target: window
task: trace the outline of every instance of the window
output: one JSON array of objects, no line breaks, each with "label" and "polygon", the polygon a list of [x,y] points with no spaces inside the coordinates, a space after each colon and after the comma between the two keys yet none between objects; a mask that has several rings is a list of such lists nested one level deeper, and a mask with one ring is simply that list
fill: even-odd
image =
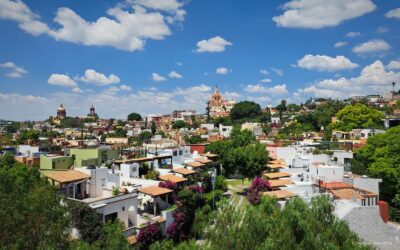
[{"label": "window", "polygon": [[179,155],[183,155],[183,151],[181,150],[179,150]]},{"label": "window", "polygon": [[109,222],[107,221],[112,221],[112,222],[116,220],[118,217],[118,212],[114,212],[116,213],[110,213],[112,214],[105,215],[105,223]]},{"label": "window", "polygon": [[177,156],[177,151],[173,151],[173,156]]},{"label": "window", "polygon": [[106,183],[104,177],[101,181],[102,181],[102,187],[106,187],[105,186]]}]

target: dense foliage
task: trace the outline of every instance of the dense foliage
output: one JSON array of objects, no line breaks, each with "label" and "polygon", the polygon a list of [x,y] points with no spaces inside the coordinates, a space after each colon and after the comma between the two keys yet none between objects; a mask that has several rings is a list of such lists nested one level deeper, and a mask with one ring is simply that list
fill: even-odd
[{"label": "dense foliage", "polygon": [[398,126],[387,130],[385,134],[378,134],[372,137],[369,137],[366,146],[361,149],[356,151],[352,163],[352,172],[359,174],[369,174],[371,177],[382,178],[382,182],[380,188],[380,194],[381,198],[389,202],[391,202],[395,195],[400,193],[400,126]]},{"label": "dense foliage", "polygon": [[175,121],[172,125],[173,130],[174,129],[189,128],[190,126],[189,124],[182,120],[177,120],[179,121]]},{"label": "dense foliage", "polygon": [[250,121],[255,119],[256,118],[260,118],[262,115],[262,113],[260,105],[254,102],[248,101],[243,101],[233,105],[235,106],[231,109],[230,116],[233,122],[234,121]]},{"label": "dense foliage", "polygon": [[133,112],[134,113],[130,113],[127,117],[128,120],[131,121],[141,121],[142,119],[141,115],[137,113]]},{"label": "dense foliage", "polygon": [[349,131],[353,129],[362,128],[383,128],[383,124],[382,120],[384,117],[383,113],[375,109],[366,106],[362,104],[357,103],[357,104],[347,106],[342,109],[336,114],[337,122],[332,125],[334,129],[345,131]]},{"label": "dense foliage", "polygon": [[251,178],[258,176],[265,167],[268,161],[268,153],[265,146],[256,141],[250,131],[246,130],[241,131],[238,127],[232,130],[230,140],[214,142],[206,146],[206,151],[218,154],[219,160],[223,166],[225,176],[238,173],[244,177]]}]

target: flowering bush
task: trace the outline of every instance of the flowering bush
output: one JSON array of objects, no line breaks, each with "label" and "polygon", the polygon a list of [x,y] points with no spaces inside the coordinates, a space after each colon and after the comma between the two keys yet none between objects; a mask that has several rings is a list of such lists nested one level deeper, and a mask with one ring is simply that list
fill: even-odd
[{"label": "flowering bush", "polygon": [[187,187],[187,189],[192,191],[194,192],[201,193],[203,192],[203,188],[201,186],[195,185],[191,185]]},{"label": "flowering bush", "polygon": [[252,182],[247,194],[247,198],[250,204],[257,205],[259,204],[261,200],[260,196],[260,192],[264,192],[272,189],[271,188],[270,182],[259,177],[256,177]]},{"label": "flowering bush", "polygon": [[161,182],[159,183],[159,187],[170,189],[175,191],[177,187],[176,183],[175,183],[171,181],[167,180],[168,181]]},{"label": "flowering bush", "polygon": [[140,245],[141,250],[142,249],[146,249],[153,243],[158,240],[162,238],[161,230],[160,230],[159,226],[155,224],[150,224],[149,221],[146,228],[141,229],[138,235],[137,240]]},{"label": "flowering bush", "polygon": [[185,235],[183,231],[183,227],[185,216],[186,215],[182,212],[176,211],[173,214],[174,222],[170,224],[167,230],[168,238],[173,240],[174,242],[178,242],[185,238]]}]

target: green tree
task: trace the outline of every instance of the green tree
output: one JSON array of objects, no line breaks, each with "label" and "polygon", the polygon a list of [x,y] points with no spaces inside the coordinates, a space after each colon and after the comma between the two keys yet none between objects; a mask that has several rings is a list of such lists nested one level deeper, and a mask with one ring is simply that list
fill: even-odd
[{"label": "green tree", "polygon": [[141,115],[137,113],[133,112],[134,113],[130,113],[127,117],[128,120],[131,121],[141,121],[142,119]]},{"label": "green tree", "polygon": [[354,158],[352,161],[352,171],[358,174],[367,174],[372,177],[378,178],[382,178],[382,182],[380,186],[380,195],[382,199],[390,203],[395,196],[395,195],[400,193],[400,126],[388,129],[385,134],[378,134],[368,138],[367,144],[362,149],[355,151]]},{"label": "green tree", "polygon": [[[4,165],[0,166],[0,219],[1,223],[0,232],[0,245],[5,248],[10,249],[27,249],[48,248],[59,249],[66,248],[68,244],[67,240],[70,233],[71,226],[67,214],[67,210],[65,206],[61,206],[62,198],[57,195],[46,181],[41,179],[37,169],[33,168],[29,169],[25,166],[19,163],[11,165]],[[8,161],[0,160],[3,163]]]},{"label": "green tree", "polygon": [[189,124],[188,125],[185,121],[181,120],[177,120],[179,121],[175,121],[172,125],[172,128],[175,129],[188,128],[190,127]]},{"label": "green tree", "polygon": [[241,121],[250,121],[255,119],[256,118],[260,118],[262,115],[262,113],[260,105],[254,102],[248,101],[243,101],[234,105],[230,112],[230,116],[232,120],[236,122]]},{"label": "green tree", "polygon": [[152,120],[151,123],[151,131],[152,135],[155,135],[157,131],[157,129],[156,124],[154,120]]},{"label": "green tree", "polygon": [[333,128],[338,130],[349,131],[353,129],[360,128],[383,128],[383,124],[382,119],[385,117],[382,113],[372,108],[370,108],[362,104],[356,104],[347,106],[340,110],[336,115],[338,122],[333,124]]},{"label": "green tree", "polygon": [[152,138],[152,133],[149,131],[144,131],[139,134],[139,139],[141,143],[146,142]]}]

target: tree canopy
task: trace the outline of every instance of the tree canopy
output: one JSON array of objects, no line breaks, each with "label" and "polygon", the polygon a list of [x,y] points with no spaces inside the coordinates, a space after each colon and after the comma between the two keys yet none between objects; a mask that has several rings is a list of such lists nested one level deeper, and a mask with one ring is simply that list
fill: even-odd
[{"label": "tree canopy", "polygon": [[251,120],[255,118],[258,118],[262,116],[262,113],[260,105],[254,102],[250,101],[243,101],[234,105],[230,112],[230,116],[233,121],[246,120]]},{"label": "tree canopy", "polygon": [[371,177],[382,178],[380,193],[381,197],[386,201],[391,202],[395,195],[400,193],[400,126],[398,126],[387,130],[385,134],[376,134],[375,136],[369,137],[366,145],[361,149],[356,151],[352,163],[352,172],[359,174],[369,174]]},{"label": "tree canopy", "polygon": [[383,124],[382,120],[384,117],[384,115],[376,109],[370,108],[362,104],[356,103],[356,104],[347,106],[340,110],[336,115],[338,122],[332,124],[333,129],[345,131],[349,131],[353,129],[362,128],[383,128]]},{"label": "tree canopy", "polygon": [[127,119],[130,121],[141,121],[142,119],[141,115],[137,113],[133,112],[131,113],[127,116]]},{"label": "tree canopy", "polygon": [[182,120],[178,120],[176,121],[172,124],[172,128],[175,129],[188,128],[190,127],[189,124]]}]

